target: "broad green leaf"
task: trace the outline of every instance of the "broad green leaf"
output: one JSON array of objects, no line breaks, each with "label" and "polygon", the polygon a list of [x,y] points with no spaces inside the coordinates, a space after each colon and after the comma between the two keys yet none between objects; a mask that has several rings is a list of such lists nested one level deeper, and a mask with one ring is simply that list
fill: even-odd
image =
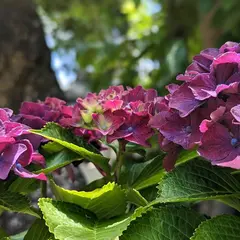
[{"label": "broad green leaf", "polygon": [[128,152],[137,153],[142,156],[145,156],[146,154],[146,149],[143,147],[137,144],[133,143],[131,143],[129,142],[126,146],[126,147],[125,151]]},{"label": "broad green leaf", "polygon": [[64,149],[64,146],[61,145],[55,142],[49,142],[45,144],[40,148],[46,152],[51,154],[52,153],[60,152],[60,151]]},{"label": "broad green leaf", "polygon": [[69,150],[65,148],[59,152],[51,154],[52,155],[45,156],[46,162],[46,166],[45,168],[38,171],[37,172],[49,173],[55,170],[63,167],[75,161],[79,161],[83,159],[75,152]]},{"label": "broad green leaf", "polygon": [[29,214],[34,216],[39,217],[38,213],[32,209],[32,208],[27,197],[18,193],[7,191],[0,193],[0,208],[2,208],[2,209],[14,212],[19,212]]},{"label": "broad green leaf", "polygon": [[120,183],[126,184],[133,187],[137,189],[139,189],[138,185],[141,184],[143,185],[145,181],[153,176],[157,173],[162,170],[162,161],[163,155],[160,155],[148,161],[138,163],[130,161],[127,158],[121,172],[120,179]]},{"label": "broad green leaf", "polygon": [[[139,163],[131,163],[130,161],[126,161],[126,163],[124,167],[123,165],[122,173],[120,177],[120,179],[121,183],[126,184],[138,190],[140,190],[156,184],[160,182],[163,177],[166,173],[165,169],[163,169],[162,165],[163,155],[160,155],[148,161]],[[176,163],[176,167],[177,166],[184,163],[197,157],[198,155],[196,151],[185,151],[185,150],[180,153]]]},{"label": "broad green leaf", "polygon": [[125,190],[126,197],[128,202],[135,204],[137,206],[145,206],[149,203],[148,202],[137,190],[130,188]]},{"label": "broad green leaf", "polygon": [[185,207],[163,206],[164,207],[155,208],[151,211],[145,214],[140,218],[133,222],[123,234],[120,238],[120,240],[146,240],[150,239],[159,240],[189,240],[193,233],[195,229],[205,218],[194,211]]},{"label": "broad green leaf", "polygon": [[157,198],[157,194],[158,190],[157,185],[154,185],[147,188],[143,188],[145,189],[140,190],[140,194],[148,201],[150,202],[156,199]]},{"label": "broad green leaf", "polygon": [[109,218],[123,214],[126,210],[127,203],[126,198],[125,191],[119,186],[114,183],[109,183],[101,188],[95,190],[90,192],[70,190],[67,190],[58,186],[51,180],[51,186],[55,196],[57,200],[65,201],[66,202],[73,203],[96,214],[99,219]]},{"label": "broad green leaf", "polygon": [[92,145],[87,143],[88,142],[81,137],[73,135],[70,130],[66,129],[55,123],[47,123],[45,127],[40,130],[31,130],[31,132],[44,137],[70,150],[78,154],[83,158],[88,160],[99,166],[101,168],[107,173],[111,172],[110,171],[110,168],[108,163],[109,159],[101,155],[99,151]]},{"label": "broad green leaf", "polygon": [[104,177],[100,179],[98,179],[94,181],[83,187],[83,190],[86,191],[92,191],[96,189],[96,188],[100,188],[102,187],[109,182],[109,180],[112,181],[114,181],[114,176],[112,176],[111,180],[110,179],[109,177]]},{"label": "broad green leaf", "polygon": [[32,192],[38,189],[40,185],[40,181],[36,179],[32,178],[31,179],[25,178],[17,178],[8,188],[9,191],[14,192],[18,192],[23,194],[27,194]]},{"label": "broad green leaf", "polygon": [[52,233],[49,232],[48,228],[45,224],[44,220],[40,219],[37,219],[32,225],[28,231],[24,238],[24,240],[53,240],[55,239]]},{"label": "broad green leaf", "polygon": [[166,175],[160,183],[158,187],[159,189],[157,202],[177,202],[192,201],[203,200],[220,199],[224,198],[240,196],[240,186],[238,180],[232,175],[230,169],[213,166],[208,162],[203,160],[195,160],[187,163],[178,167],[171,172]]},{"label": "broad green leaf", "polygon": [[102,220],[100,221],[91,213],[74,204],[64,202],[56,201],[49,199],[40,199],[39,206],[43,214],[43,216],[47,226],[49,227],[49,231],[53,233],[56,239],[63,240],[77,240],[81,239],[96,240],[112,240],[121,235],[123,231],[127,229],[127,228],[130,223],[149,209],[148,207],[141,207],[135,210],[135,212],[133,213],[121,216],[106,220]]},{"label": "broad green leaf", "polygon": [[234,208],[240,212],[240,197],[230,197],[226,198],[227,197],[220,199],[218,199],[218,201],[222,202],[227,205],[232,206],[230,207]]},{"label": "broad green leaf", "polygon": [[229,215],[222,215],[213,218],[202,223],[200,225],[196,230],[191,240],[239,240],[240,238],[240,217]]}]

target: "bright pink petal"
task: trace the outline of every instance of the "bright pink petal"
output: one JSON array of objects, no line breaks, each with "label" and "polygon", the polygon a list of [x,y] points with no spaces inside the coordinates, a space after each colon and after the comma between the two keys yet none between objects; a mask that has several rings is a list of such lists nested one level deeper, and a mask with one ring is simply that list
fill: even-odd
[{"label": "bright pink petal", "polygon": [[16,175],[17,175],[23,178],[34,178],[40,180],[46,181],[47,179],[46,175],[42,173],[38,174],[33,174],[35,173],[30,172],[24,168],[19,164],[16,164],[13,169]]}]

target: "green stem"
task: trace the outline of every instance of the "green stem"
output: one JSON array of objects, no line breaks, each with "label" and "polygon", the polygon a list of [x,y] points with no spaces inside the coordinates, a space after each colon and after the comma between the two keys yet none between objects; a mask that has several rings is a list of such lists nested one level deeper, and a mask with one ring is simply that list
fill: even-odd
[{"label": "green stem", "polygon": [[41,197],[46,198],[47,196],[47,181],[41,181]]},{"label": "green stem", "polygon": [[119,182],[120,172],[121,174],[121,169],[123,162],[123,155],[125,151],[125,146],[126,144],[124,140],[119,140],[119,147],[116,160],[116,164],[114,173],[115,177],[115,181],[118,182]]}]

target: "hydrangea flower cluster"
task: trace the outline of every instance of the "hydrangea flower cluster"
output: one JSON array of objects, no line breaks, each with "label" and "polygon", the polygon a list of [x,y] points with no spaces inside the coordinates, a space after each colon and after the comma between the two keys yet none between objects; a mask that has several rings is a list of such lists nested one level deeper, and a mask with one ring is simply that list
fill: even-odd
[{"label": "hydrangea flower cluster", "polygon": [[169,153],[168,157],[165,164],[168,169],[172,169],[174,162],[174,158],[177,154],[179,145],[186,149],[190,149],[198,145],[198,153],[205,158],[209,160],[215,165],[230,167],[240,169],[240,134],[239,136],[240,104],[239,86],[240,78],[240,44],[232,42],[227,42],[219,49],[213,48],[204,50],[198,55],[193,58],[193,61],[184,74],[180,74],[176,79],[184,82],[179,86],[172,83],[167,87],[170,93],[160,103],[162,110],[151,119],[151,126],[157,128],[161,134],[160,143]]},{"label": "hydrangea flower cluster", "polygon": [[37,175],[27,171],[25,167],[32,163],[45,164],[42,156],[34,151],[38,149],[43,139],[28,132],[29,128],[40,129],[48,122],[55,122],[94,143],[101,149],[101,145],[98,140],[104,138],[109,144],[118,139],[125,143],[130,142],[146,147],[150,146],[148,141],[154,134],[158,133],[160,148],[167,153],[164,162],[164,166],[168,171],[173,168],[179,152],[183,148],[187,150],[197,148],[199,155],[209,160],[215,165],[240,169],[240,47],[240,43],[228,42],[218,49],[212,48],[204,50],[194,57],[193,61],[183,74],[178,75],[176,79],[183,82],[179,85],[173,83],[167,86],[169,94],[163,97],[159,97],[154,89],[145,90],[140,86],[125,89],[121,86],[112,86],[105,90],[101,90],[98,94],[89,92],[85,98],[78,98],[74,106],[67,106],[65,101],[55,98],[46,98],[44,102],[23,102],[19,114],[14,116],[10,109],[0,109],[0,168],[4,170],[0,172],[0,179],[6,179],[11,169],[18,175],[24,177],[32,177],[43,180],[47,179],[44,174]]},{"label": "hydrangea flower cluster", "polygon": [[71,106],[67,106],[65,101],[55,98],[47,97],[44,102],[39,101],[37,102],[23,102],[20,108],[19,113],[15,118],[15,120],[24,124],[31,127],[31,128],[38,129],[42,128],[47,122],[53,122],[60,123],[60,125],[63,119],[72,117],[72,108]]},{"label": "hydrangea flower cluster", "polygon": [[113,86],[105,90],[101,90],[99,94],[90,93],[84,98],[78,98],[73,108],[73,113],[72,118],[65,118],[62,122],[63,125],[68,126],[77,127],[93,131],[95,136],[101,137],[105,136],[108,143],[114,142],[114,140],[123,139],[129,142],[131,142],[145,146],[149,146],[148,140],[154,133],[153,129],[147,124],[154,112],[154,101],[157,96],[157,92],[153,89],[145,90],[140,86],[124,90],[123,86]]},{"label": "hydrangea flower cluster", "polygon": [[9,109],[0,109],[0,170],[0,179],[5,180],[8,176],[12,169],[15,173],[15,174],[25,178],[34,178],[42,180],[46,180],[46,176],[43,174],[35,174],[28,171],[25,167],[33,163],[44,165],[44,157],[36,152],[33,146],[34,144],[36,147],[36,140],[28,131],[29,127],[20,123],[15,122],[11,119],[13,112]]}]

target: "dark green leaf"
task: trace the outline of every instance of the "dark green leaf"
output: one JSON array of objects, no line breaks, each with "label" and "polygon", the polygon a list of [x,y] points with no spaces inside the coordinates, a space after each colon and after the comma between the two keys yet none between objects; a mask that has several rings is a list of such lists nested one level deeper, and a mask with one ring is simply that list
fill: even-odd
[{"label": "dark green leaf", "polygon": [[8,190],[12,192],[18,192],[23,194],[27,194],[32,192],[38,189],[40,185],[40,181],[36,179],[32,178],[33,179],[23,178],[18,178],[9,186]]},{"label": "dark green leaf", "polygon": [[194,211],[190,209],[182,207],[176,207],[169,206],[165,207],[160,207],[153,210],[145,214],[140,218],[133,222],[123,234],[120,238],[120,240],[156,240],[189,240],[193,233],[195,229],[205,218]]},{"label": "dark green leaf", "polygon": [[[163,177],[166,173],[165,169],[163,169],[162,165],[163,155],[160,155],[150,160],[145,162],[137,163],[129,161],[126,158],[125,164],[122,169],[122,172],[120,177],[120,181],[122,184],[126,184],[138,190],[140,190],[156,184],[160,182]],[[195,150],[193,151],[185,151],[185,150],[180,153],[176,163],[176,167],[177,166],[184,163],[197,157],[198,155]]]},{"label": "dark green leaf", "polygon": [[27,197],[18,193],[7,191],[5,192],[1,192],[0,195],[0,207],[5,210],[24,213],[32,215],[36,217],[39,217],[38,213],[32,209],[32,208]]},{"label": "dark green leaf", "polygon": [[228,215],[222,215],[213,218],[202,223],[196,230],[193,237],[191,237],[191,240],[239,240],[240,238],[240,217]]},{"label": "dark green leaf", "polygon": [[53,240],[55,239],[52,233],[49,232],[48,228],[45,224],[44,220],[40,219],[37,219],[32,225],[28,231],[24,238],[24,240]]},{"label": "dark green leaf", "polygon": [[40,172],[49,173],[55,170],[63,167],[75,161],[80,161],[82,158],[75,152],[69,150],[65,148],[59,152],[48,155],[45,157],[46,161],[46,166],[45,168],[38,171],[36,172]]},{"label": "dark green leaf", "polygon": [[163,179],[159,185],[159,196],[156,202],[178,202],[191,201],[204,200],[219,199],[231,197],[240,196],[240,186],[238,180],[232,175],[230,169],[213,166],[208,162],[203,160],[195,160],[187,163],[178,167],[171,172],[168,173]]}]

